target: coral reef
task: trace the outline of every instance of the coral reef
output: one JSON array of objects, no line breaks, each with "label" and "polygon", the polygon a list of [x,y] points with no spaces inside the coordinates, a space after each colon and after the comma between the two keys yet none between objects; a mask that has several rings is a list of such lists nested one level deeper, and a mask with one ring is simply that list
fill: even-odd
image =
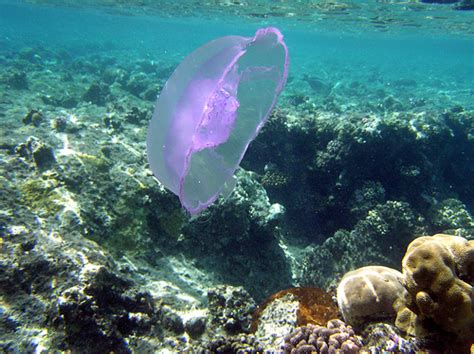
[{"label": "coral reef", "polygon": [[188,320],[185,324],[185,330],[191,338],[197,338],[203,334],[205,332],[206,328],[206,318],[204,317],[195,317]]},{"label": "coral reef", "polygon": [[368,329],[367,325],[382,320],[393,322],[403,332],[416,337],[416,339],[406,339],[396,333],[389,335],[395,338],[392,344],[384,342],[383,347],[401,345],[409,348],[413,345],[421,348],[446,350],[450,352],[467,352],[474,339],[473,291],[474,275],[474,242],[461,237],[442,234],[419,237],[410,243],[402,262],[403,274],[391,268],[376,266],[364,267],[348,273],[343,277],[338,288],[338,302],[341,312],[348,323],[366,330],[371,342],[376,343],[380,338],[387,338],[386,332],[389,328],[381,324],[375,324]]},{"label": "coral reef", "polygon": [[[422,217],[415,214],[407,203],[389,200],[384,203],[377,204],[366,213],[365,217],[359,220],[352,231],[339,230],[321,244],[310,248],[306,251],[302,261],[299,277],[299,282],[304,285],[315,285],[325,288],[334,284],[334,280],[351,270],[364,266],[368,263],[379,264],[392,267],[396,267],[403,257],[405,245],[415,236],[425,233],[424,221]],[[390,248],[390,253],[385,252],[388,244]]]},{"label": "coral reef", "polygon": [[[322,242],[329,235],[341,228],[351,230],[369,210],[388,201],[403,204],[392,208],[405,209],[404,213],[410,212],[418,219],[420,215],[430,223],[431,208],[441,200],[455,196],[469,208],[472,203],[472,187],[458,177],[472,175],[471,161],[474,153],[469,138],[474,115],[469,111],[453,109],[445,112],[397,112],[383,115],[352,111],[339,114],[319,108],[313,108],[309,113],[299,106],[297,110],[282,108],[274,113],[250,149],[242,165],[265,176],[265,183],[269,180],[270,172],[289,177],[292,193],[284,193],[289,189],[269,188],[268,192],[270,199],[284,205],[288,216],[299,223],[293,227],[302,235],[315,242]],[[406,239],[401,241],[400,253],[406,245]],[[412,230],[408,230],[407,235],[413,234]],[[275,149],[278,145],[284,149]]]},{"label": "coral reef", "polygon": [[[447,233],[473,240],[474,158],[472,85],[465,73],[473,65],[456,57],[457,63],[444,70],[437,61],[423,63],[424,70],[413,70],[410,52],[399,52],[410,64],[396,72],[390,62],[371,61],[364,50],[358,60],[327,55],[335,45],[313,40],[322,56],[297,58],[280,103],[242,161],[234,193],[193,219],[180,209],[179,201],[153,178],[145,160],[145,134],[155,99],[185,52],[178,36],[168,43],[180,50],[174,53],[155,33],[147,46],[148,31],[128,33],[101,38],[78,37],[73,26],[45,35],[64,18],[48,16],[61,1],[27,0],[51,4],[30,24],[20,15],[18,32],[8,9],[35,11],[33,7],[15,4],[2,5],[0,47],[0,236],[0,352],[280,352],[288,334],[307,336],[337,316],[331,295],[344,274],[363,265],[378,264],[398,269],[408,244],[420,235]],[[397,303],[398,325],[417,337],[410,337],[388,323],[369,323],[361,333],[365,350],[410,352],[428,350],[467,352],[471,319],[472,254],[464,250],[467,241],[450,236],[415,240],[406,257],[407,294]],[[221,1],[206,4],[170,2],[158,8],[152,1],[142,0],[138,12],[188,16],[200,10],[219,15],[225,9],[242,18],[265,22],[274,17],[313,23],[316,15],[328,23],[354,27],[353,18],[375,30],[412,29],[415,22],[401,6],[413,15],[424,14],[419,29],[440,30],[444,33],[472,32],[472,25],[460,16],[455,24],[439,15],[440,7],[412,2],[378,11],[384,5],[290,2],[274,2],[273,11],[264,11],[260,3]],[[142,17],[112,16],[110,12],[128,13],[130,2],[117,5],[107,0],[65,1],[75,9],[59,9],[77,18],[76,7],[105,5],[112,17],[93,11],[100,28],[119,21],[137,21],[139,31]],[[329,292],[283,289],[302,285],[317,286]],[[289,351],[318,349],[302,342],[297,350],[287,337]],[[382,319],[392,322],[393,314],[386,305]],[[356,38],[342,52],[364,43]],[[277,292],[257,312],[256,305]],[[334,322],[341,332],[350,333],[340,322]],[[42,22],[41,31],[28,32]],[[73,33],[74,41],[62,41]],[[369,310],[380,303],[368,303]],[[469,7],[466,1],[455,5]]]},{"label": "coral reef", "polygon": [[11,73],[4,81],[10,88],[20,90],[26,90],[29,88],[27,76],[25,72],[18,72],[14,71],[16,72]]}]

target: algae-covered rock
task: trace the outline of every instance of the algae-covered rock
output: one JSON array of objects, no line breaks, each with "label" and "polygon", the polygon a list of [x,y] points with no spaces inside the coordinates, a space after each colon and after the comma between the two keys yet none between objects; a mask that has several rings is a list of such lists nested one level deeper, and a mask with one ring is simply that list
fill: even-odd
[{"label": "algae-covered rock", "polygon": [[40,215],[54,215],[62,209],[61,205],[62,197],[57,188],[58,186],[57,181],[51,180],[31,179],[23,182],[19,187],[22,197],[23,203]]}]

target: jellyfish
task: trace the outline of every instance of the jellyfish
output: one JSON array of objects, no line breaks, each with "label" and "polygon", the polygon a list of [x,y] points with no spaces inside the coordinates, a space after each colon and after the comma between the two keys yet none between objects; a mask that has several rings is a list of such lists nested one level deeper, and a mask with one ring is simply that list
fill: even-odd
[{"label": "jellyfish", "polygon": [[236,183],[234,175],[250,143],[256,136],[268,118],[287,80],[289,60],[287,47],[279,30],[272,27],[257,30],[253,37],[227,36],[210,41],[192,52],[179,65],[168,80],[159,96],[147,133],[147,154],[150,167],[154,175],[165,187],[178,196],[183,207],[192,215],[198,214],[210,205],[221,195],[227,196],[231,193]]}]

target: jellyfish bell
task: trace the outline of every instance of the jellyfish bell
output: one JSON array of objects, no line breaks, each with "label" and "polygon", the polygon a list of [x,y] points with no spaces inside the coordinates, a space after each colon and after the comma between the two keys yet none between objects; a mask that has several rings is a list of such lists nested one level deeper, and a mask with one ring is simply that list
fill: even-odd
[{"label": "jellyfish bell", "polygon": [[235,185],[234,172],[238,167],[249,145],[268,118],[286,82],[288,74],[288,50],[278,29],[270,27],[258,30],[254,37],[227,36],[211,41],[192,52],[181,62],[165,85],[157,101],[154,113],[149,125],[147,135],[147,154],[151,170],[159,181],[167,188],[178,196],[183,207],[193,215],[199,213],[215,201],[219,195],[229,195]]}]

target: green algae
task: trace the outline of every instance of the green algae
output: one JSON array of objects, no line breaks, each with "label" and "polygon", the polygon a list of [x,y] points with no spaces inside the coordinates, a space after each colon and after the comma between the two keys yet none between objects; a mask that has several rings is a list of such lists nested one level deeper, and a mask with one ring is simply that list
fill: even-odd
[{"label": "green algae", "polygon": [[97,172],[102,173],[106,173],[110,170],[111,164],[105,157],[96,155],[84,154],[80,154],[80,158],[86,170],[92,173]]},{"label": "green algae", "polygon": [[21,200],[26,206],[40,215],[53,215],[61,211],[63,207],[61,202],[63,198],[57,189],[58,182],[56,181],[48,179],[47,180],[39,179],[29,179],[24,182],[20,183],[19,188],[21,192]]}]

